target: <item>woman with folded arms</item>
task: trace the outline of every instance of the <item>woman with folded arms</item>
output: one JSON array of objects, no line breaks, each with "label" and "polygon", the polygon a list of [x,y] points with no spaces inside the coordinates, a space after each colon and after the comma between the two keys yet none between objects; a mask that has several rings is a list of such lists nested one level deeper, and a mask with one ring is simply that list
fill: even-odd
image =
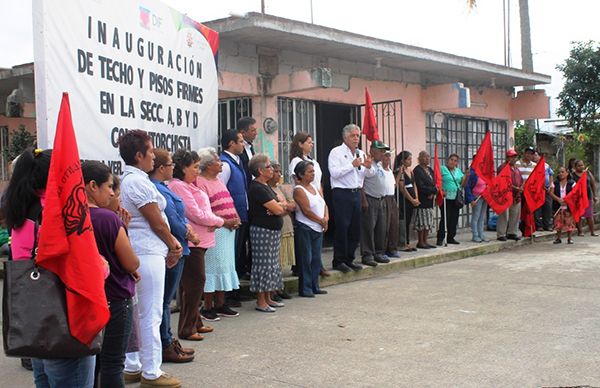
[{"label": "woman with folded arms", "polygon": [[250,292],[257,292],[257,299],[256,310],[267,313],[275,312],[274,307],[284,307],[283,303],[272,300],[270,295],[274,291],[284,289],[282,271],[279,262],[281,231],[283,224],[282,216],[288,211],[286,203],[278,202],[277,196],[267,183],[273,177],[273,170],[268,156],[263,154],[256,154],[249,162],[248,167],[255,179],[250,183],[248,194],[250,221],[250,237],[252,253],[252,265],[250,285]]}]

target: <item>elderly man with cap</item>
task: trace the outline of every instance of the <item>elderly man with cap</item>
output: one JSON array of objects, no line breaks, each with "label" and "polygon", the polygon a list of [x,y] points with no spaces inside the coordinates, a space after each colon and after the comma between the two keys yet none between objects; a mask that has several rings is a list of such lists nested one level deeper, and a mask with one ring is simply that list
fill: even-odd
[{"label": "elderly man with cap", "polygon": [[362,198],[361,234],[360,245],[361,249],[362,263],[369,266],[377,266],[377,263],[389,263],[389,258],[385,255],[386,245],[387,219],[387,212],[385,199],[386,193],[386,178],[382,164],[385,151],[390,150],[389,146],[378,140],[371,142],[370,153],[372,160],[372,167],[374,174],[365,176],[363,185]]},{"label": "elderly man with cap", "polygon": [[508,238],[516,241],[521,240],[517,235],[518,226],[520,218],[521,206],[521,197],[524,182],[520,172],[516,165],[518,154],[513,148],[506,151],[506,161],[498,167],[497,173],[499,174],[507,164],[510,166],[513,191],[513,204],[503,213],[498,215],[497,228],[497,239],[500,241],[507,241]]},{"label": "elderly man with cap", "polygon": [[[521,174],[523,180],[523,184],[525,183],[533,171],[537,164],[533,160],[536,150],[530,146],[525,149],[522,159],[517,161],[515,164]],[[535,221],[533,215],[528,211],[522,209],[527,205],[525,198],[523,196],[521,204],[521,216],[523,236],[526,237],[530,237],[535,227]]]}]

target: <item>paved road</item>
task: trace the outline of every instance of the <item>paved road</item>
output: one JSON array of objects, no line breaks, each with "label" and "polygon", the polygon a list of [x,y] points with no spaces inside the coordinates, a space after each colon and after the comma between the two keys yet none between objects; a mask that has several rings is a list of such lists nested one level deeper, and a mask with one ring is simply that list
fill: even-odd
[{"label": "paved road", "polygon": [[[197,350],[197,361],[183,365],[166,364],[164,369],[183,379],[185,387],[323,387],[346,386],[427,387],[522,387],[600,385],[600,238],[578,238],[575,245],[553,245],[548,242],[497,253],[328,288],[329,294],[312,299],[295,298],[284,308],[272,315],[255,312],[251,301],[244,304],[241,317],[221,320],[213,325],[217,330],[201,343],[192,344]],[[30,374],[17,366],[17,361],[0,356],[0,387],[31,386]]]}]

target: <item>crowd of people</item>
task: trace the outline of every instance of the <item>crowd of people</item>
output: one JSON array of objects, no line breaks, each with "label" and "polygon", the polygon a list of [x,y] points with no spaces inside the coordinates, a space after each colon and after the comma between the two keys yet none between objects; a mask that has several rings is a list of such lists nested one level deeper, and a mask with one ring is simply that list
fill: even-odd
[{"label": "crowd of people", "polygon": [[[162,362],[193,362],[195,350],[184,346],[180,341],[200,341],[215,329],[205,323],[238,316],[243,296],[239,293],[240,279],[249,281],[249,290],[256,295],[255,311],[272,315],[292,297],[284,290],[284,270],[291,269],[298,277],[298,296],[309,298],[328,293],[320,287],[320,277],[329,275],[321,259],[323,237],[330,225],[330,210],[324,198],[321,165],[311,157],[314,142],[308,133],[298,132],[292,140],[289,171],[281,171],[281,165],[265,154],[255,153],[252,143],[257,135],[256,119],[240,118],[236,129],[225,131],[220,138],[221,154],[212,149],[168,151],[154,148],[150,137],[143,130],[130,130],[119,139],[119,152],[126,165],[122,177],[113,176],[109,168],[100,162],[86,161],[81,165],[97,247],[111,269],[104,285],[111,315],[104,332],[103,348],[99,356],[65,360],[33,360],[34,379],[38,387],[82,386],[123,387],[125,383],[140,381],[143,387],[179,387],[181,381],[161,370]],[[396,155],[383,141],[371,141],[368,155],[358,148],[362,131],[351,123],[342,129],[342,144],[331,150],[327,162],[332,191],[331,212],[335,217],[333,269],[346,273],[363,269],[361,265],[375,266],[400,257],[400,253],[460,243],[457,239],[458,218],[464,205],[471,207],[472,242],[481,243],[489,241],[484,231],[489,208],[482,195],[487,185],[472,169],[461,172],[459,155],[450,154],[441,170],[442,191],[445,197],[438,226],[434,225],[436,200],[440,194],[428,152],[421,151],[413,168],[411,151],[403,150]],[[33,226],[40,221],[51,151],[28,149],[20,156],[2,201],[2,218],[11,231],[12,259],[31,259]],[[557,230],[556,244],[561,242],[561,233],[567,233],[567,243],[573,243],[572,232],[582,233],[563,200],[586,169],[583,161],[576,161],[554,173],[549,165],[545,165],[547,200],[536,214],[534,229]],[[510,165],[514,203],[497,218],[497,240],[518,239],[523,186],[541,156],[531,147],[525,150],[520,160],[513,149],[506,151],[506,161],[498,169]],[[592,236],[596,187],[593,178],[588,180],[589,207],[585,214]],[[176,337],[171,327],[172,302],[176,297],[180,311]],[[288,174],[291,187],[281,187],[282,174]],[[409,243],[412,229],[417,233],[417,244]],[[436,244],[430,243],[429,235],[436,228]],[[531,233],[526,224],[523,235]],[[355,262],[358,251],[361,264]]]}]

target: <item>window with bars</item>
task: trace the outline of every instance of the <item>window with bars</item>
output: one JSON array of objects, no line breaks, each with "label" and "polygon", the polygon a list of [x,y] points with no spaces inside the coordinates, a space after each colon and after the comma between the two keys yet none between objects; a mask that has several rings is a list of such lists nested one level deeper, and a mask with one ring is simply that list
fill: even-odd
[{"label": "window with bars", "polygon": [[288,171],[290,150],[291,143],[294,136],[297,132],[305,132],[309,133],[314,143],[313,150],[311,157],[316,158],[316,117],[315,102],[307,100],[294,99],[278,97],[278,120],[279,124],[278,149],[278,160],[282,167],[283,176],[286,183],[289,183],[289,175]]},{"label": "window with bars", "polygon": [[238,120],[243,117],[252,117],[252,101],[251,97],[238,97],[240,98],[221,99],[218,103],[218,138],[217,142],[219,144],[223,131],[230,129],[235,129]]},{"label": "window with bars", "polygon": [[[463,172],[469,167],[473,157],[477,151],[487,131],[491,131],[492,142],[496,168],[504,161],[508,140],[508,121],[476,118],[445,114],[442,123],[436,124],[433,118],[434,112],[427,112],[426,117],[426,134],[427,150],[433,158],[435,145],[437,145],[440,163],[444,163],[448,155],[455,153],[460,156],[459,167]],[[458,225],[459,228],[469,227],[470,218],[470,208],[466,205],[461,213]],[[436,223],[439,218],[439,210],[437,210]]]}]

